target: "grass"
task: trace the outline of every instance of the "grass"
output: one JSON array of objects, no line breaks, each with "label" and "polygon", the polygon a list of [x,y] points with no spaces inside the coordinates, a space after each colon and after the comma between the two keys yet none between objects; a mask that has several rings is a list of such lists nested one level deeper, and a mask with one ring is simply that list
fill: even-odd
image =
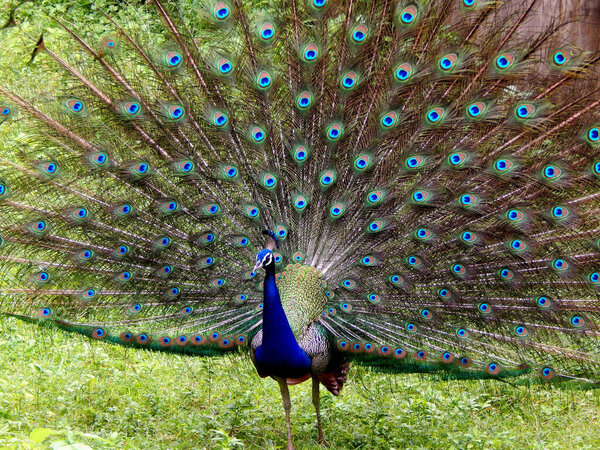
[{"label": "grass", "polygon": [[[220,358],[193,358],[121,348],[3,318],[0,327],[0,448],[48,448],[68,450],[91,448],[161,449],[210,448],[282,448],[285,443],[285,423],[277,385],[271,379],[259,379],[246,355],[241,354]],[[446,381],[420,375],[386,375],[360,367],[352,367],[347,385],[338,399],[322,391],[323,426],[331,448],[598,448],[600,444],[600,391],[546,386],[515,386],[495,381]],[[292,388],[292,425],[297,449],[318,448],[309,382]]]}]

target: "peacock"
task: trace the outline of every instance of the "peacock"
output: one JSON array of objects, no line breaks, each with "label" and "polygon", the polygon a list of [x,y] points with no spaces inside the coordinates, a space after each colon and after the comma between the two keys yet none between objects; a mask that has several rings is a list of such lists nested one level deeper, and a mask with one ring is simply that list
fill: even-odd
[{"label": "peacock", "polygon": [[[351,363],[367,365],[389,373],[437,373],[456,378],[514,378],[549,384],[597,385],[600,380],[600,93],[597,68],[600,55],[565,42],[560,21],[532,32],[531,19],[538,1],[446,0],[191,0],[179,3],[153,0],[137,21],[119,20],[118,7],[97,12],[103,34],[71,25],[68,15],[52,18],[70,40],[62,55],[44,35],[32,40],[30,69],[44,66],[60,81],[37,93],[23,92],[17,76],[0,84],[0,124],[7,133],[12,127],[20,133],[0,156],[0,311],[11,317],[127,347],[205,357],[246,351],[260,376],[274,378],[280,388],[286,420],[288,448],[292,448],[289,386],[311,379],[319,442],[325,443],[319,408],[321,384],[336,397],[341,392]],[[19,33],[19,3],[11,13],[3,33]]]}]

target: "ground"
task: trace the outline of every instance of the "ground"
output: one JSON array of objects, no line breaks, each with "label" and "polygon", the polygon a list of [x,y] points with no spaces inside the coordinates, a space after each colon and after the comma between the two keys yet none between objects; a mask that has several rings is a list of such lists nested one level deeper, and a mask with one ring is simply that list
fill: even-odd
[{"label": "ground", "polygon": [[[10,319],[0,320],[0,448],[50,448],[63,450],[124,448],[128,449],[247,448],[282,448],[285,443],[285,422],[277,384],[269,379],[260,379],[246,356],[242,354],[216,359],[194,358],[127,349],[91,341],[79,336],[39,328]],[[389,375],[354,366],[341,396],[336,398],[322,391],[322,409],[324,431],[332,449],[355,448],[600,448],[600,390],[584,390],[543,386],[516,386],[496,381],[448,381],[421,375]],[[309,382],[292,388],[292,427],[297,449],[318,449]]]}]

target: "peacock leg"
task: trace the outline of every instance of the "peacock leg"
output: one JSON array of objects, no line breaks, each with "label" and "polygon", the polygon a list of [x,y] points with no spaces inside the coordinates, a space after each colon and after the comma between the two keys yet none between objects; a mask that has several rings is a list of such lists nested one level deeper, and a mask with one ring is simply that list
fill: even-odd
[{"label": "peacock leg", "polygon": [[292,442],[291,427],[291,421],[290,416],[291,404],[287,382],[285,378],[277,378],[276,380],[279,384],[280,389],[284,408],[286,417],[287,443],[287,450],[294,450],[294,446]]},{"label": "peacock leg", "polygon": [[317,420],[318,438],[318,443],[322,445],[327,445],[323,432],[322,428],[320,410],[320,392],[319,394],[320,382],[317,376],[312,376],[312,398],[313,404],[315,408]]}]

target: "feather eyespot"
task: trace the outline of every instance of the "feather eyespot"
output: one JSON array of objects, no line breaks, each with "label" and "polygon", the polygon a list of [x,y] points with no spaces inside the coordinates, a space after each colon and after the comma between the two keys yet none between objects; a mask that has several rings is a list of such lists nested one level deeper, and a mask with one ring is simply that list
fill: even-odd
[{"label": "feather eyespot", "polygon": [[514,273],[511,269],[507,268],[502,268],[497,271],[498,276],[504,281],[509,281],[513,279],[514,277]]},{"label": "feather eyespot", "polygon": [[540,369],[540,373],[541,377],[545,380],[550,380],[555,377],[555,373],[553,369],[549,367],[544,367]]},{"label": "feather eyespot", "polygon": [[301,53],[301,57],[303,61],[307,63],[311,63],[315,61],[319,58],[320,54],[320,49],[316,43],[308,43],[303,49]]},{"label": "feather eyespot", "polygon": [[478,310],[481,314],[486,315],[488,315],[492,313],[492,307],[487,303],[483,302],[478,305]]},{"label": "feather eyespot", "polygon": [[337,178],[337,175],[335,171],[331,169],[330,169],[321,173],[319,177],[319,183],[321,187],[325,189],[329,187],[334,184]]},{"label": "feather eyespot", "polygon": [[406,352],[404,349],[400,348],[396,348],[393,353],[394,357],[398,359],[402,359],[406,357]]},{"label": "feather eyespot", "polygon": [[413,5],[409,5],[401,11],[399,15],[400,23],[403,25],[410,25],[414,24],[418,14],[417,8]]},{"label": "feather eyespot", "polygon": [[395,80],[399,83],[405,83],[410,80],[413,75],[413,67],[408,63],[402,63],[397,66],[394,71],[394,76]]},{"label": "feather eyespot", "polygon": [[356,157],[353,162],[353,167],[356,172],[360,173],[364,172],[368,170],[372,167],[373,163],[373,157],[369,154],[363,154]]},{"label": "feather eyespot", "polygon": [[226,3],[221,1],[216,3],[213,9],[213,13],[215,18],[219,21],[221,21],[225,20],[230,16],[231,12],[229,5]]},{"label": "feather eyespot", "polygon": [[257,206],[251,205],[246,205],[243,211],[245,216],[250,219],[254,220],[259,218],[260,216],[260,210]]},{"label": "feather eyespot", "polygon": [[326,132],[327,139],[331,142],[335,142],[337,141],[343,136],[344,132],[344,128],[342,124],[338,122],[334,122],[327,127]]},{"label": "feather eyespot", "polygon": [[515,333],[517,336],[521,337],[525,337],[528,335],[528,331],[527,330],[524,326],[520,325],[513,327],[514,334]]},{"label": "feather eyespot", "polygon": [[37,312],[40,317],[45,318],[51,318],[53,315],[53,310],[50,308],[45,307],[43,308],[42,308]]},{"label": "feather eyespot", "polygon": [[440,356],[441,361],[448,364],[453,362],[454,360],[454,355],[451,353],[446,351],[441,353]]},{"label": "feather eyespot", "polygon": [[368,255],[363,257],[359,260],[360,264],[367,267],[371,267],[376,265],[379,263],[379,259],[372,255]]},{"label": "feather eyespot", "polygon": [[352,40],[355,44],[360,44],[364,43],[368,36],[369,31],[368,30],[367,26],[365,24],[361,24],[356,26],[350,31],[350,35]]},{"label": "feather eyespot", "polygon": [[312,99],[312,94],[308,91],[302,91],[296,96],[295,100],[295,104],[298,109],[303,110],[307,110],[312,105],[313,97]]},{"label": "feather eyespot", "polygon": [[155,272],[157,276],[164,278],[170,276],[173,271],[173,267],[170,265],[164,265],[161,267]]},{"label": "feather eyespot", "polygon": [[414,268],[418,268],[422,266],[422,261],[418,256],[413,255],[409,256],[405,259],[407,265]]},{"label": "feather eyespot", "polygon": [[389,276],[388,277],[388,282],[395,286],[398,286],[404,283],[404,279],[401,275],[397,274],[393,274]]},{"label": "feather eyespot", "polygon": [[439,60],[438,65],[439,69],[443,71],[444,72],[448,72],[452,70],[455,66],[457,62],[459,56],[455,53],[451,53],[444,56]]},{"label": "feather eyespot", "polygon": [[298,194],[293,200],[293,205],[294,209],[298,212],[303,212],[306,208],[308,205],[308,199],[304,196],[300,194]]},{"label": "feather eyespot", "polygon": [[548,309],[552,306],[552,302],[551,301],[548,297],[543,295],[544,296],[538,296],[535,301],[537,306],[542,309]]},{"label": "feather eyespot", "polygon": [[552,164],[550,164],[545,166],[542,170],[542,176],[545,181],[551,182],[555,182],[559,180],[563,177],[563,172],[561,168]]},{"label": "feather eyespot", "polygon": [[211,256],[206,256],[199,259],[197,266],[198,268],[203,269],[211,266],[215,263],[215,259]]},{"label": "feather eyespot", "polygon": [[357,72],[350,71],[343,75],[340,79],[340,83],[339,81],[340,86],[343,91],[349,91],[353,89],[357,86],[359,82],[359,78]]},{"label": "feather eyespot", "polygon": [[431,230],[426,228],[419,228],[413,232],[413,237],[416,239],[423,242],[428,242],[432,240],[433,236],[433,234]]},{"label": "feather eyespot", "polygon": [[206,344],[207,339],[205,338],[201,335],[195,335],[191,337],[190,341],[192,345],[197,346],[203,345]]},{"label": "feather eyespot", "polygon": [[468,338],[469,334],[467,330],[463,328],[460,328],[456,330],[456,334],[460,339],[464,339]]},{"label": "feather eyespot", "polygon": [[467,357],[462,357],[459,359],[459,363],[462,367],[466,368],[469,367],[472,363],[472,362],[471,358]]},{"label": "feather eyespot", "polygon": [[415,351],[414,358],[420,361],[423,361],[427,360],[428,356],[428,352],[427,352],[423,350],[420,350],[416,352]]},{"label": "feather eyespot", "polygon": [[588,129],[586,133],[586,138],[590,144],[596,145],[596,144],[600,143],[600,127],[596,126],[593,126]]},{"label": "feather eyespot", "polygon": [[445,115],[445,110],[440,107],[436,107],[438,108],[433,108],[427,111],[426,114],[426,120],[430,125],[434,125],[440,123],[442,123],[441,122]]},{"label": "feather eyespot", "polygon": [[262,175],[261,182],[262,187],[263,187],[268,190],[273,190],[275,189],[277,185],[278,179],[274,174],[266,172]]},{"label": "feather eyespot", "polygon": [[515,115],[517,119],[521,120],[528,119],[532,117],[536,111],[536,107],[532,104],[519,104],[515,109]]},{"label": "feather eyespot", "polygon": [[219,111],[214,111],[211,116],[211,120],[210,118],[212,124],[219,128],[224,128],[228,123],[228,116],[225,112]]},{"label": "feather eyespot", "polygon": [[406,159],[405,163],[405,167],[410,170],[415,170],[420,168],[425,165],[425,161],[426,161],[424,157],[417,155],[413,156],[411,156]]},{"label": "feather eyespot", "polygon": [[93,330],[92,334],[92,338],[100,340],[105,338],[108,334],[103,328],[97,328]]},{"label": "feather eyespot", "polygon": [[80,298],[84,300],[90,300],[96,297],[97,293],[95,289],[91,288],[90,288],[83,290],[80,294]]},{"label": "feather eyespot", "polygon": [[585,325],[585,321],[582,316],[578,315],[572,315],[569,320],[569,324],[574,328],[581,328]]},{"label": "feather eyespot", "polygon": [[272,39],[275,35],[275,29],[274,25],[269,22],[264,22],[261,26],[259,30],[259,36],[263,41],[268,42],[272,40]]},{"label": "feather eyespot", "polygon": [[493,363],[489,363],[487,367],[487,372],[492,375],[498,375],[500,372],[501,368],[499,364],[492,362]]},{"label": "feather eyespot", "polygon": [[182,65],[183,59],[182,55],[178,52],[174,51],[168,51],[164,56],[164,63],[167,67],[172,68],[176,68]]},{"label": "feather eyespot", "polygon": [[366,228],[368,233],[376,233],[380,232],[384,230],[386,226],[386,222],[380,219],[372,221],[368,224]]},{"label": "feather eyespot", "polygon": [[292,152],[292,156],[296,163],[300,164],[299,165],[304,163],[307,159],[310,153],[309,149],[305,146],[301,144],[299,144],[294,148]]},{"label": "feather eyespot", "polygon": [[78,257],[79,261],[82,262],[89,261],[93,259],[95,255],[95,254],[94,250],[86,249],[79,252]]},{"label": "feather eyespot", "polygon": [[571,56],[569,52],[560,50],[558,51],[557,51],[553,54],[552,59],[553,64],[559,67],[563,66],[567,63]]},{"label": "feather eyespot", "polygon": [[413,203],[418,205],[422,204],[426,204],[431,197],[431,193],[425,190],[418,190],[414,192],[413,192],[411,196],[411,199]]},{"label": "feather eyespot", "polygon": [[150,343],[152,341],[151,340],[150,336],[146,333],[141,333],[135,337],[136,342],[141,345],[146,345]]},{"label": "feather eyespot", "polygon": [[238,304],[242,304],[246,303],[247,297],[247,295],[245,294],[239,294],[234,297],[234,302]]},{"label": "feather eyespot", "polygon": [[260,144],[264,142],[266,138],[267,135],[264,129],[260,127],[256,126],[254,126],[250,131],[250,138],[252,142],[256,144]]},{"label": "feather eyespot", "polygon": [[384,200],[385,196],[385,192],[381,190],[375,190],[367,193],[366,200],[367,207],[368,206],[375,206],[379,204]]},{"label": "feather eyespot", "polygon": [[165,109],[165,117],[171,121],[173,122],[177,122],[183,120],[185,117],[185,109],[180,105],[168,105]]},{"label": "feather eyespot", "polygon": [[464,165],[467,160],[467,154],[463,152],[454,152],[448,156],[448,162],[451,167],[456,168],[460,168]]},{"label": "feather eyespot", "polygon": [[303,252],[299,251],[296,251],[292,256],[292,260],[296,263],[302,263],[304,260],[305,256]]},{"label": "feather eyespot", "polygon": [[141,114],[142,109],[140,103],[132,101],[122,104],[121,109],[123,112],[126,118],[130,118],[129,119],[137,117]]},{"label": "feather eyespot", "polygon": [[354,289],[356,286],[356,282],[352,279],[345,279],[340,283],[343,288],[350,290]]},{"label": "feather eyespot", "polygon": [[390,111],[388,112],[383,114],[380,118],[380,124],[383,129],[389,129],[393,127],[398,124],[399,117],[398,113],[395,111]]},{"label": "feather eyespot", "polygon": [[330,208],[330,218],[334,220],[339,218],[344,215],[346,211],[346,207],[344,203],[338,202],[333,204]]},{"label": "feather eyespot", "polygon": [[367,295],[367,300],[371,303],[375,304],[380,303],[381,299],[379,295],[372,293],[368,294]]},{"label": "feather eyespot", "polygon": [[130,247],[126,245],[120,245],[113,251],[114,255],[120,258],[126,256],[130,251]]},{"label": "feather eyespot", "polygon": [[457,276],[461,277],[467,275],[467,271],[466,267],[462,264],[456,263],[451,266],[451,272],[456,276]]},{"label": "feather eyespot", "polygon": [[259,72],[256,77],[255,80],[257,87],[261,90],[265,90],[271,87],[272,83],[272,78],[270,74],[266,70],[262,70],[264,71]]},{"label": "feather eyespot", "polygon": [[341,310],[342,310],[346,312],[350,312],[352,310],[352,306],[348,303],[341,303],[340,306]]},{"label": "feather eyespot", "polygon": [[51,281],[51,274],[45,271],[40,271],[34,275],[34,279],[36,283],[41,284],[46,284]]},{"label": "feather eyespot", "polygon": [[160,249],[166,248],[170,246],[172,244],[172,240],[167,236],[162,236],[164,237],[159,237],[155,242],[155,246]]},{"label": "feather eyespot", "polygon": [[504,53],[497,56],[494,61],[495,65],[496,68],[501,71],[504,71],[510,68],[513,64],[515,60],[514,54],[510,53]]},{"label": "feather eyespot", "polygon": [[223,75],[227,75],[231,74],[234,68],[233,63],[229,60],[225,58],[219,58],[217,62],[217,69],[219,74]]},{"label": "feather eyespot", "polygon": [[274,231],[278,239],[283,240],[285,240],[288,234],[288,229],[284,226],[279,224],[275,226],[275,231]]},{"label": "feather eyespot", "polygon": [[133,277],[133,276],[132,272],[128,271],[124,271],[120,273],[117,278],[119,282],[126,282],[130,281]]},{"label": "feather eyespot", "polygon": [[483,102],[476,102],[471,104],[466,108],[467,116],[472,119],[478,119],[482,118],[487,110],[487,105]]},{"label": "feather eyespot", "polygon": [[244,236],[239,236],[235,238],[235,244],[240,247],[246,247],[250,244],[250,240],[246,237]]},{"label": "feather eyespot", "polygon": [[593,285],[600,285],[600,272],[592,272],[587,275],[587,277],[588,281]]},{"label": "feather eyespot", "polygon": [[526,242],[520,239],[513,239],[513,240],[509,242],[509,250],[514,253],[521,253],[525,252],[528,248]]},{"label": "feather eyespot", "polygon": [[87,114],[87,109],[86,104],[83,100],[76,98],[72,98],[64,100],[63,105],[68,113],[75,116],[81,116]]},{"label": "feather eyespot", "polygon": [[441,288],[437,290],[437,294],[439,298],[440,298],[443,300],[448,300],[452,298],[452,294],[450,290],[447,288]]}]

